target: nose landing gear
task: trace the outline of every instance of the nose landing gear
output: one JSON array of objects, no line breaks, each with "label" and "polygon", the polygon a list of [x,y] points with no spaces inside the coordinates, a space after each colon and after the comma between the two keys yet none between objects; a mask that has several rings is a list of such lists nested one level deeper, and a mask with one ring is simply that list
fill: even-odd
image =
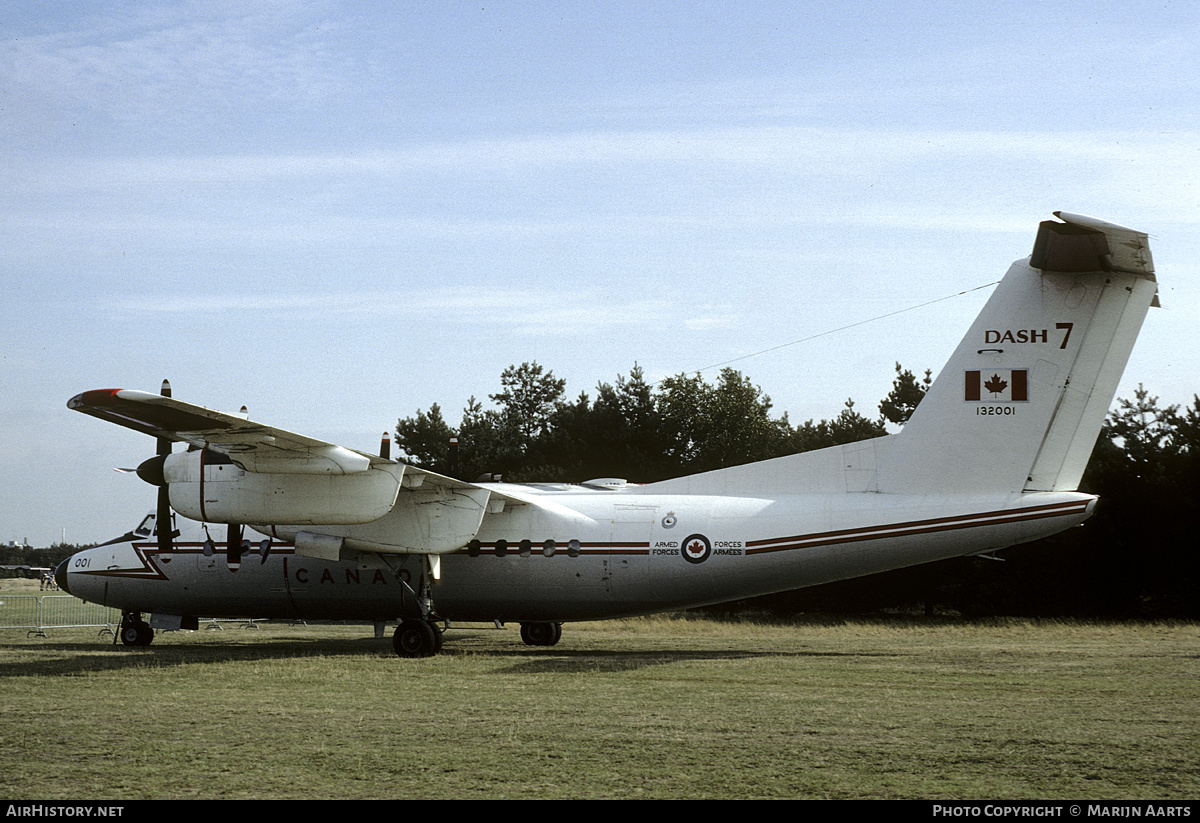
[{"label": "nose landing gear", "polygon": [[143,620],[140,613],[132,612],[125,612],[122,616],[117,635],[114,642],[118,637],[124,646],[149,646],[154,638],[154,632],[150,625]]}]

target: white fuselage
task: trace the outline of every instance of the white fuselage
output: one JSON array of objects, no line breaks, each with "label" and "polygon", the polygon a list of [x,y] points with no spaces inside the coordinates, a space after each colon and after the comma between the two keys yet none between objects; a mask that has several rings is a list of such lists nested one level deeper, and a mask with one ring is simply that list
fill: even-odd
[{"label": "white fuselage", "polygon": [[[645,614],[789,590],[946,558],[979,553],[1037,539],[1083,521],[1090,514],[1095,497],[1073,492],[972,496],[914,496],[871,493],[771,497],[652,494],[637,490],[602,491],[573,486],[499,486],[508,494],[537,501],[537,505],[513,505],[486,518],[474,542],[441,558],[440,576],[431,586],[437,615],[453,621],[491,620],[564,622]],[[424,558],[363,553],[352,561],[329,561],[297,555],[289,544],[274,544],[264,562],[257,551],[245,554],[237,571],[229,571],[222,547],[206,557],[199,544],[178,543],[167,554],[150,542],[98,547],[73,556],[67,570],[69,591],[81,598],[131,611],[210,617],[273,617],[392,620],[416,608],[404,580],[422,573]]]}]

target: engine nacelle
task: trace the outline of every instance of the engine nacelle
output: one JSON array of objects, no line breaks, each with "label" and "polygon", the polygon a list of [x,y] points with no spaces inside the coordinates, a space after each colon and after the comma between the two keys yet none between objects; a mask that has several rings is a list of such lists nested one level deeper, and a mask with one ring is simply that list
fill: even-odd
[{"label": "engine nacelle", "polygon": [[171,507],[186,517],[205,522],[259,524],[318,524],[347,525],[369,523],[386,515],[395,503],[404,469],[400,464],[381,465],[352,473],[291,473],[247,471],[224,455],[206,449],[169,455],[163,463],[162,475],[168,487]]}]

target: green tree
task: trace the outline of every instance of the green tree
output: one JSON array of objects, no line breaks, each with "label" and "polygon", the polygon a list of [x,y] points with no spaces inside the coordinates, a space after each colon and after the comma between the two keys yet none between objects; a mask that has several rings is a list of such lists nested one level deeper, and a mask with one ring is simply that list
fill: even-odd
[{"label": "green tree", "polygon": [[818,422],[808,421],[795,429],[790,438],[792,450],[798,452],[814,450],[882,436],[887,433],[882,422],[866,418],[854,410],[854,401],[848,398],[844,407],[835,418]]},{"label": "green tree", "polygon": [[1200,420],[1200,399],[1181,416],[1177,406],[1164,406],[1141,385],[1131,399],[1119,398],[1107,418],[1081,483],[1081,490],[1101,497],[1094,516],[1079,528],[1006,550],[1004,564],[990,564],[961,592],[960,608],[968,613],[1121,618],[1193,618],[1200,615],[1200,555],[1194,551],[1191,525],[1197,516],[1197,491],[1200,487],[1200,452],[1191,447],[1189,421]]},{"label": "green tree", "polygon": [[552,372],[547,372],[540,364],[533,362],[507,368],[501,375],[502,392],[490,395],[491,399],[499,404],[506,424],[515,427],[525,442],[531,441],[535,436],[544,434],[549,430],[551,416],[564,395],[565,380],[555,378]]},{"label": "green tree", "polygon": [[403,461],[435,472],[446,473],[449,469],[449,441],[456,434],[444,420],[439,405],[435,403],[430,408],[428,412],[418,411],[416,417],[401,419],[397,422],[395,435],[397,448]]},{"label": "green tree", "polygon": [[1119,446],[1122,456],[1134,469],[1139,478],[1161,477],[1168,473],[1180,451],[1177,435],[1182,422],[1176,405],[1160,407],[1158,398],[1153,396],[1140,383],[1132,400],[1118,398],[1116,410],[1110,412],[1105,421],[1105,438]]},{"label": "green tree", "polygon": [[722,370],[715,385],[710,385],[698,375],[682,374],[662,380],[657,401],[666,453],[685,474],[753,462],[786,453],[791,430],[786,418],[772,418],[770,398],[738,371],[727,368]]},{"label": "green tree", "polygon": [[911,371],[903,369],[898,361],[895,365],[896,375],[892,390],[881,402],[879,408],[883,420],[898,426],[904,425],[932,384],[932,371],[927,369],[924,378],[919,381]]},{"label": "green tree", "polygon": [[662,428],[653,392],[640,367],[635,364],[628,377],[619,376],[614,384],[600,382],[594,402],[584,393],[573,403],[559,405],[552,417],[549,435],[542,439],[547,454],[544,462],[561,465],[564,477],[576,480],[615,476],[639,482],[650,482],[668,476],[661,433]]},{"label": "green tree", "polygon": [[485,474],[500,475],[510,479],[519,479],[513,475],[521,468],[524,451],[524,443],[512,420],[496,410],[486,409],[472,395],[464,411],[458,433],[460,453],[460,475],[467,479],[474,480]]}]

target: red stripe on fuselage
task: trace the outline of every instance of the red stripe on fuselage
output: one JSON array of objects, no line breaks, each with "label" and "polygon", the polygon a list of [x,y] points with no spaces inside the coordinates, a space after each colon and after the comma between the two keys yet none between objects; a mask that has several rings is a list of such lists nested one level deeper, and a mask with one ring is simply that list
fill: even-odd
[{"label": "red stripe on fuselage", "polygon": [[1084,500],[1012,510],[1004,510],[849,529],[746,542],[746,554],[753,554],[869,540],[891,537],[915,535],[982,526],[999,525],[1084,513],[1090,501]]}]

